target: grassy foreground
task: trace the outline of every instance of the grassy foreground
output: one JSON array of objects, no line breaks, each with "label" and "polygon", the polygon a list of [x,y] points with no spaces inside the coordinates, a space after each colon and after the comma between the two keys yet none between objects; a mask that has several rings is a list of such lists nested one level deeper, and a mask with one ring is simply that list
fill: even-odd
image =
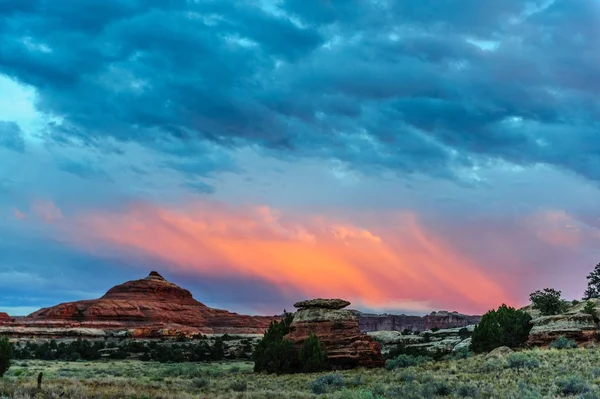
[{"label": "grassy foreground", "polygon": [[[570,349],[566,350],[536,350],[521,352],[510,357],[487,360],[482,356],[426,364],[389,371],[384,369],[370,370],[354,370],[335,373],[303,374],[280,376],[253,374],[251,363],[234,362],[167,364],[131,361],[65,362],[35,361],[16,361],[0,384],[0,398],[59,398],[95,398],[330,398],[334,399],[407,398],[517,398],[521,399],[566,397],[587,399],[600,398],[600,349]],[[36,377],[40,371],[44,373],[44,382],[41,392],[36,390]]]}]

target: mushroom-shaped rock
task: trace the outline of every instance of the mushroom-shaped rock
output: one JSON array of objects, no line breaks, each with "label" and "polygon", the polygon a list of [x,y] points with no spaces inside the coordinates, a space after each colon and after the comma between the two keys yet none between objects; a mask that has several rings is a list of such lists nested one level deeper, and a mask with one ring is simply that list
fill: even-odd
[{"label": "mushroom-shaped rock", "polygon": [[316,335],[325,349],[330,363],[336,368],[340,369],[358,367],[380,367],[384,365],[384,361],[381,351],[381,345],[373,338],[360,332],[357,314],[342,308],[349,305],[349,302],[338,299],[333,300],[317,299],[297,303],[295,307],[299,308],[290,327],[290,331],[286,338],[293,342],[296,347],[301,347],[311,334]]},{"label": "mushroom-shaped rock", "polygon": [[302,301],[295,303],[294,307],[298,309],[308,309],[312,308],[331,309],[337,310],[342,309],[350,305],[350,302],[340,299],[327,299],[317,298],[319,299],[314,299]]}]

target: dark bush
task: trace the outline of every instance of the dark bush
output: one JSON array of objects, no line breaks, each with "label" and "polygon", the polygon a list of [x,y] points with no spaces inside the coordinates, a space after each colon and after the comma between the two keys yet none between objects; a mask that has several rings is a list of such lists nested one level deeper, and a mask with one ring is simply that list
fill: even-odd
[{"label": "dark bush", "polygon": [[537,357],[532,354],[522,353],[523,352],[512,353],[507,357],[508,367],[518,369],[527,368],[536,368],[540,366],[540,363]]},{"label": "dark bush", "polygon": [[7,337],[0,337],[0,377],[1,379],[9,369],[11,365],[11,360],[13,356],[13,345],[9,341]]},{"label": "dark bush", "polygon": [[580,394],[590,391],[590,387],[587,382],[586,382],[579,377],[571,376],[558,380],[556,383],[559,393],[565,396]]},{"label": "dark bush", "polygon": [[299,362],[302,368],[302,371],[307,373],[328,370],[330,367],[326,354],[318,338],[312,333],[304,343],[299,352]]},{"label": "dark bush", "polygon": [[566,310],[565,302],[561,298],[561,291],[556,290],[551,288],[544,288],[546,289],[536,291],[530,294],[530,299],[533,305],[532,308],[538,310],[543,315],[554,315],[562,313]]},{"label": "dark bush", "polygon": [[338,389],[342,388],[345,384],[342,376],[337,374],[330,374],[328,375],[322,376],[313,381],[310,386],[313,393],[318,395],[326,393],[333,389]]},{"label": "dark bush", "polygon": [[284,336],[289,332],[289,328],[293,320],[293,314],[284,312],[284,318],[280,321],[273,321],[265,333],[262,339],[257,346],[253,355],[254,361],[254,372],[260,372],[275,373],[279,374],[292,373],[299,369],[298,354],[292,343],[288,340],[284,340]]},{"label": "dark bush", "polygon": [[600,263],[595,266],[593,271],[586,277],[588,281],[588,285],[583,298],[584,300],[588,300],[594,298],[600,298]]},{"label": "dark bush", "polygon": [[194,378],[192,382],[194,387],[200,389],[206,387],[210,384],[210,382],[207,378],[201,377],[197,377],[199,378]]},{"label": "dark bush", "polygon": [[500,346],[507,346],[513,348],[521,346],[527,339],[532,326],[530,325],[531,316],[524,312],[502,304],[497,310],[491,310],[484,314],[480,322],[476,326],[472,335],[471,350],[476,353],[488,352]]},{"label": "dark bush", "polygon": [[393,359],[391,359],[386,361],[386,366],[385,366],[387,370],[394,370],[400,368],[404,368],[418,365],[433,360],[428,357],[407,355],[405,354],[402,354]]},{"label": "dark bush", "polygon": [[235,392],[245,392],[247,389],[247,383],[248,382],[239,380],[240,381],[235,381],[231,383],[230,388],[232,390]]},{"label": "dark bush", "polygon": [[569,349],[576,348],[577,344],[574,340],[566,338],[567,337],[561,336],[558,338],[549,345],[550,348],[559,349]]},{"label": "dark bush", "polygon": [[580,312],[588,314],[592,316],[595,322],[598,322],[599,320],[596,309],[596,307],[595,303],[591,301],[587,301],[584,307]]}]

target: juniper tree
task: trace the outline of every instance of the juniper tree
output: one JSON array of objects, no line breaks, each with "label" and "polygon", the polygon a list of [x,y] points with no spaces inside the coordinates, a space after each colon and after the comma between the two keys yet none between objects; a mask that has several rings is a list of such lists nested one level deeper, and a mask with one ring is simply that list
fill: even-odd
[{"label": "juniper tree", "polygon": [[594,270],[587,276],[588,284],[586,291],[585,291],[583,299],[588,300],[594,298],[600,298],[600,263],[596,265]]}]

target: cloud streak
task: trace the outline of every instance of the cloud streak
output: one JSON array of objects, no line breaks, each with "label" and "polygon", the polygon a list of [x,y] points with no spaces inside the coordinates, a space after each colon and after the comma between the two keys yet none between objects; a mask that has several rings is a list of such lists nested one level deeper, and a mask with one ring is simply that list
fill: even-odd
[{"label": "cloud streak", "polygon": [[282,213],[267,207],[233,208],[210,202],[199,202],[176,208],[168,208],[139,203],[121,212],[107,212],[97,211],[81,216],[77,222],[78,227],[69,239],[76,244],[93,251],[100,242],[122,253],[141,252],[161,260],[181,271],[216,277],[231,277],[262,280],[284,292],[301,293],[307,297],[318,296],[347,298],[363,308],[383,308],[392,303],[407,310],[417,301],[428,302],[433,306],[450,303],[459,308],[481,310],[498,303],[514,300],[475,263],[464,257],[422,226],[415,215],[403,211],[387,216],[393,222],[375,232],[325,217]]}]

